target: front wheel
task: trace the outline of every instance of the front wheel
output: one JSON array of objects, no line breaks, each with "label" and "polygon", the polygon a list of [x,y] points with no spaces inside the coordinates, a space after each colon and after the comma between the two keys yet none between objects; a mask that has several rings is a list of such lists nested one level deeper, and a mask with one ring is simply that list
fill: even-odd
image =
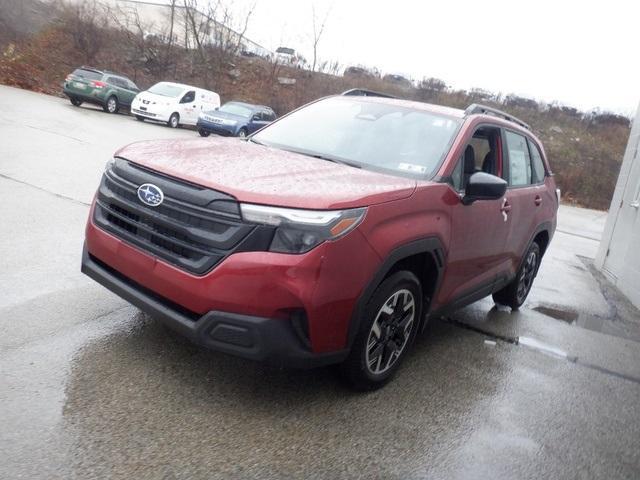
[{"label": "front wheel", "polygon": [[143,122],[145,121],[145,118],[144,117],[139,115],[135,115],[136,120]]},{"label": "front wheel", "polygon": [[540,265],[541,253],[539,245],[534,241],[525,254],[524,259],[514,279],[502,289],[492,295],[495,303],[511,307],[514,310],[518,310],[525,301],[530,291]]},{"label": "front wheel", "polygon": [[72,98],[74,97],[70,98],[70,101],[73,106],[79,107],[83,102],[77,98]]},{"label": "front wheel", "polygon": [[117,113],[119,109],[119,105],[118,101],[116,97],[112,95],[108,98],[106,103],[103,108],[105,112],[113,114]]},{"label": "front wheel", "polygon": [[207,131],[201,128],[202,129],[198,129],[198,132],[200,136],[204,137],[208,137],[210,134],[211,133]]},{"label": "front wheel", "polygon": [[247,134],[247,130],[245,128],[241,128],[239,131],[237,136],[240,138],[246,138]]},{"label": "front wheel", "polygon": [[178,113],[172,113],[167,123],[168,126],[172,128],[177,128],[179,125],[179,118],[180,118]]},{"label": "front wheel", "polygon": [[381,387],[393,377],[414,340],[422,314],[422,290],[419,280],[413,273],[406,271],[399,271],[385,279],[372,295],[364,310],[360,322],[359,329],[348,357],[341,366],[342,372],[351,385],[358,390],[373,390]]}]

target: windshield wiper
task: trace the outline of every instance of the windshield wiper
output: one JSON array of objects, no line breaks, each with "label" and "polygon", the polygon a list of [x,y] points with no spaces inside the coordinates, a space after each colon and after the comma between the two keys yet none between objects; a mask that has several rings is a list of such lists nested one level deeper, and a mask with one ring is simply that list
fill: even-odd
[{"label": "windshield wiper", "polygon": [[333,157],[327,156],[321,154],[309,153],[299,152],[295,153],[300,153],[319,159],[329,161],[334,163],[341,164],[361,169],[361,165],[356,163]]}]

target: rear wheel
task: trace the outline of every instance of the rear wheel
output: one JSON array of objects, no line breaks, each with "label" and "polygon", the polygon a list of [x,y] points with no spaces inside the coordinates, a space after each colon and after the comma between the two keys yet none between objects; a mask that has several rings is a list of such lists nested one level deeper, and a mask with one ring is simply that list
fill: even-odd
[{"label": "rear wheel", "polygon": [[174,112],[170,117],[167,123],[168,126],[172,128],[177,128],[179,125],[179,114]]},{"label": "rear wheel", "polygon": [[72,97],[71,99],[70,97],[70,101],[72,105],[77,107],[81,105],[83,102],[77,98]]},{"label": "rear wheel", "polygon": [[493,298],[496,303],[510,307],[514,310],[518,310],[525,301],[530,291],[540,265],[541,253],[539,245],[534,241],[527,251],[521,266],[512,282],[499,291],[493,294]]},{"label": "rear wheel", "polygon": [[372,295],[364,310],[359,329],[348,357],[341,366],[342,372],[351,385],[358,390],[373,390],[381,387],[391,379],[398,369],[415,337],[422,314],[422,292],[419,280],[412,272],[400,271],[385,279]]},{"label": "rear wheel", "polygon": [[136,120],[141,121],[141,122],[145,121],[145,118],[144,117],[139,115],[135,115]]},{"label": "rear wheel", "polygon": [[200,136],[204,137],[208,137],[210,134],[211,133],[203,129],[198,129],[198,132]]},{"label": "rear wheel", "polygon": [[106,103],[103,108],[105,112],[113,114],[117,113],[119,109],[119,105],[118,101],[116,97],[112,95],[107,99]]}]

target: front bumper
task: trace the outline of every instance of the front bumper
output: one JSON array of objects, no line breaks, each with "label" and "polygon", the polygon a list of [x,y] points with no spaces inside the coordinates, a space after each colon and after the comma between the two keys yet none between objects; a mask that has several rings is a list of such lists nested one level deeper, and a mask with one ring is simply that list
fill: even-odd
[{"label": "front bumper", "polygon": [[291,323],[285,319],[260,317],[219,311],[210,311],[202,315],[194,314],[149,290],[111,268],[91,255],[85,246],[83,250],[81,271],[110,290],[197,344],[221,352],[282,367],[309,368],[338,363],[346,358],[348,351],[344,350],[325,353],[313,353],[305,347],[303,340],[296,332]]},{"label": "front bumper", "polygon": [[[163,122],[167,122],[169,119],[169,115],[164,109],[160,109],[157,105],[147,104],[149,105],[144,105],[139,101],[134,101],[131,106],[131,113],[135,115],[143,117],[149,119]],[[142,110],[143,107],[146,110]]]},{"label": "front bumper", "polygon": [[197,123],[197,129],[201,129],[208,132],[223,136],[235,136],[237,133],[237,125],[227,125],[214,123],[199,119]]}]

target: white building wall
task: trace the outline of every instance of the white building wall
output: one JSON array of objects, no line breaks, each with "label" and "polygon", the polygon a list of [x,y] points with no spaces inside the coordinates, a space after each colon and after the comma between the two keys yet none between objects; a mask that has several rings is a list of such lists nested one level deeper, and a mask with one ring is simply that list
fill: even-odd
[{"label": "white building wall", "polygon": [[632,128],[608,216],[595,264],[631,301],[636,307],[640,308],[640,105],[639,107]]}]

